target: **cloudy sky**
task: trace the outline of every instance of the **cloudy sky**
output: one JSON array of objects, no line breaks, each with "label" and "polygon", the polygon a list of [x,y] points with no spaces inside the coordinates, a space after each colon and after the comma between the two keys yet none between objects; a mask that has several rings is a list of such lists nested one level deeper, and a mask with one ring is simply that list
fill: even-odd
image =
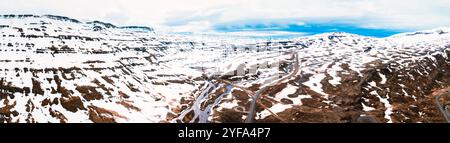
[{"label": "cloudy sky", "polygon": [[428,29],[443,26],[450,26],[450,0],[0,0],[0,14],[46,14],[61,15],[84,20],[99,20],[119,25],[140,25],[154,27],[160,31],[183,32],[226,32],[238,34],[290,34],[295,35],[312,34],[326,32],[340,31],[373,36],[386,36],[400,32]]}]

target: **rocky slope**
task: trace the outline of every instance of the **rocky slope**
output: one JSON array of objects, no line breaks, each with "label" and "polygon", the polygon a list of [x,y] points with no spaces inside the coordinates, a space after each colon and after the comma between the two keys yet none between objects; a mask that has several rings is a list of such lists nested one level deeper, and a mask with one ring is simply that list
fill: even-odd
[{"label": "rocky slope", "polygon": [[[386,38],[375,38],[343,33],[328,33],[288,40],[264,41],[197,36],[189,36],[155,33],[152,28],[133,26],[118,27],[112,24],[96,21],[80,21],[66,17],[47,15],[42,16],[30,15],[2,15],[0,21],[0,122],[197,122],[446,122],[434,101],[434,97],[450,89],[450,29],[444,28],[396,35]],[[440,101],[449,101],[443,97]]]}]

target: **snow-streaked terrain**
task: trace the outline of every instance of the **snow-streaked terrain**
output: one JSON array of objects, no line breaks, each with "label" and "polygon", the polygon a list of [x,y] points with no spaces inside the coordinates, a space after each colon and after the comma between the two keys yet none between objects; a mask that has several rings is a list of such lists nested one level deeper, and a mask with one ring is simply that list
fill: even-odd
[{"label": "snow-streaked terrain", "polygon": [[154,32],[152,28],[131,26],[121,27],[97,21],[80,21],[66,17],[46,15],[42,16],[28,15],[0,15],[0,122],[7,122],[357,122],[360,117],[370,117],[379,122],[439,122],[443,120],[431,100],[433,91],[450,87],[450,29],[445,27],[426,31],[400,34],[385,38],[366,37],[347,33],[327,33],[287,40],[265,41],[231,37],[226,38],[197,35],[175,35]]}]

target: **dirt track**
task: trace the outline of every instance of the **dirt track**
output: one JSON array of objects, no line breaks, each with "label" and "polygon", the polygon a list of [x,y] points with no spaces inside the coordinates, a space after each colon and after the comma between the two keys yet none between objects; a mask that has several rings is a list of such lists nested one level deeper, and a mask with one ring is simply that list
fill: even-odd
[{"label": "dirt track", "polygon": [[253,95],[252,102],[250,107],[249,114],[246,120],[246,123],[252,123],[255,115],[255,111],[256,103],[259,98],[264,91],[268,89],[268,88],[277,84],[279,84],[291,78],[298,73],[299,69],[299,65],[298,54],[296,53],[294,53],[292,54],[295,59],[295,62],[293,68],[293,72],[289,75],[271,83],[265,86],[261,89],[257,91],[255,95]]}]

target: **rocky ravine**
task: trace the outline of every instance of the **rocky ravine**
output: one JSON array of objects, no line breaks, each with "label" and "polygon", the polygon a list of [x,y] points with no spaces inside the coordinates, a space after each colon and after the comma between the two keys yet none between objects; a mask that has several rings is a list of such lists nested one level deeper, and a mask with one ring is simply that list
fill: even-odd
[{"label": "rocky ravine", "polygon": [[[2,15],[0,21],[0,123],[17,122],[340,122],[445,122],[444,118],[434,102],[434,97],[450,89],[450,29],[444,28],[396,35],[386,38],[375,38],[343,33],[329,33],[281,41],[259,41],[236,39],[224,39],[213,37],[171,35],[155,33],[152,28],[132,26],[122,27],[98,21],[80,21],[66,17],[47,15],[42,16],[30,15]],[[443,97],[441,101],[449,101]]]}]

